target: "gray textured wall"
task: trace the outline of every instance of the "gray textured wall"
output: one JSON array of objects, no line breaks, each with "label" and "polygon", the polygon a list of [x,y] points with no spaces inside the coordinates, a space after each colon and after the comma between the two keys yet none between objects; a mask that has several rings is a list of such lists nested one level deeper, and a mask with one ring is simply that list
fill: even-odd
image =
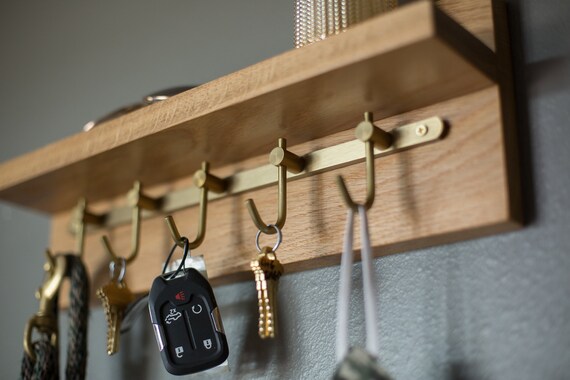
[{"label": "gray textured wall", "polygon": [[[570,2],[564,0],[510,0],[520,117],[523,162],[529,226],[519,232],[383,258],[375,261],[379,308],[378,334],[381,342],[381,361],[396,379],[570,379],[570,212],[570,143],[568,121],[570,117]],[[91,4],[63,1],[1,2],[0,7],[0,160],[5,160],[76,132],[85,121],[150,91],[178,84],[205,82],[292,47],[292,1],[136,1],[136,5],[106,0]],[[230,374],[215,377],[247,379],[327,379],[332,374],[334,359],[334,328],[338,266],[326,269],[288,275],[281,280],[281,337],[275,341],[260,341],[255,334],[255,296],[250,282],[215,288],[224,317],[231,349]],[[0,378],[18,377],[23,324],[38,309],[33,294],[41,279],[42,252],[48,241],[48,218],[2,203],[0,207],[0,290],[3,304]],[[101,309],[91,312],[89,379],[170,379],[163,368],[145,316],[124,340],[120,354],[108,359],[104,352],[105,326]],[[361,292],[354,291],[352,322],[353,342],[363,342]],[[355,283],[360,282],[360,264],[356,265]]]}]

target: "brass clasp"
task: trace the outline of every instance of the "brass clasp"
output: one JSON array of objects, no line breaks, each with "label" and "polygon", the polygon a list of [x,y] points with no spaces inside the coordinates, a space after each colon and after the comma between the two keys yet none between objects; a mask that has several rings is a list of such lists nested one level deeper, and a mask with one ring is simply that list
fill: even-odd
[{"label": "brass clasp", "polygon": [[34,360],[37,358],[33,349],[32,338],[34,328],[39,332],[48,336],[51,344],[57,348],[58,342],[57,301],[57,295],[68,269],[67,258],[63,255],[52,255],[50,251],[46,250],[47,261],[44,267],[47,277],[46,279],[36,294],[36,298],[40,300],[39,311],[27,322],[24,332],[24,338],[23,343],[26,354]]}]

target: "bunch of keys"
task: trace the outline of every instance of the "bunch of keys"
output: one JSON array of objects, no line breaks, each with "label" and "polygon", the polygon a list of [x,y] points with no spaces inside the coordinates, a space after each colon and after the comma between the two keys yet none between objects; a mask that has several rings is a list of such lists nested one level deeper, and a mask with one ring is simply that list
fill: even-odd
[{"label": "bunch of keys", "polygon": [[[98,289],[96,293],[103,305],[104,310],[107,323],[107,354],[112,355],[118,352],[121,329],[121,323],[125,315],[125,311],[131,302],[134,300],[135,296],[129,289],[124,281],[127,264],[125,258],[121,258],[117,261],[112,261],[109,266],[111,281],[106,285]],[[117,275],[117,262],[121,265]]]},{"label": "bunch of keys", "polygon": [[175,375],[186,375],[206,370],[222,364],[228,358],[229,350],[220,314],[212,288],[206,279],[195,268],[185,268],[185,262],[189,251],[187,238],[181,238],[184,242],[184,255],[178,269],[172,272],[165,273],[172,255],[177,245],[173,247],[163,269],[163,274],[154,279],[149,296],[149,314],[163,363],[168,372]]},{"label": "bunch of keys", "polygon": [[278,248],[282,240],[282,234],[279,228],[274,225],[269,225],[276,230],[278,237],[274,248],[266,247],[261,248],[259,244],[260,230],[256,236],[256,247],[259,253],[257,259],[252,260],[250,265],[255,277],[258,301],[259,321],[259,335],[262,339],[275,337],[277,329],[277,301],[278,281],[284,271],[282,264],[278,261],[275,252]]}]

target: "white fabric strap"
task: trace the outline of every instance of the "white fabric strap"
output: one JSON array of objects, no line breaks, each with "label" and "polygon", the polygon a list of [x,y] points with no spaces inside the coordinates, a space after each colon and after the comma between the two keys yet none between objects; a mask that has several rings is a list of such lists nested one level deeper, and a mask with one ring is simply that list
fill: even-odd
[{"label": "white fabric strap", "polygon": [[345,357],[348,351],[348,337],[349,307],[351,288],[351,276],[353,261],[353,234],[354,214],[353,210],[349,208],[347,215],[347,219],[341,259],[340,274],[339,296],[338,300],[337,323],[336,350],[336,356],[337,362],[341,362]]},{"label": "white fabric strap", "polygon": [[[337,323],[336,354],[337,362],[341,362],[347,354],[349,349],[348,328],[350,309],[350,302],[352,269],[354,258],[353,246],[354,230],[354,213],[352,209],[348,210],[342,256],[341,260]],[[358,212],[360,216],[361,230],[361,243],[363,274],[363,286],[366,332],[366,348],[369,353],[376,356],[379,348],[376,327],[376,301],[374,291],[374,273],[372,263],[372,257],[366,210],[364,206],[358,206]]]},{"label": "white fabric strap", "polygon": [[364,305],[365,311],[366,333],[366,348],[369,353],[376,356],[379,349],[376,324],[377,318],[377,314],[376,299],[374,289],[375,280],[372,259],[372,253],[368,227],[368,223],[366,210],[364,206],[359,206],[360,221],[361,227],[361,254],[362,258]]}]

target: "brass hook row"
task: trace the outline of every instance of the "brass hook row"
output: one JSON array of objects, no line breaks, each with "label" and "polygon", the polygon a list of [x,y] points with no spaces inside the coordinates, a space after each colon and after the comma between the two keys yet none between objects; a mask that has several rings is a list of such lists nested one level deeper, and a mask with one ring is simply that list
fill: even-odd
[{"label": "brass hook row", "polygon": [[[274,224],[280,228],[284,226],[286,220],[287,196],[287,171],[294,173],[300,173],[304,167],[304,160],[286,149],[286,139],[280,138],[278,142],[278,147],[274,148],[270,154],[270,163],[278,167],[278,218]],[[229,180],[219,178],[209,173],[209,166],[208,162],[202,162],[202,168],[194,174],[194,183],[200,190],[199,214],[198,229],[196,238],[188,243],[189,249],[195,249],[202,243],[205,237],[207,217],[208,191],[219,193],[226,192]],[[159,210],[161,206],[161,200],[152,198],[143,194],[141,183],[137,181],[127,195],[128,203],[132,210],[131,251],[125,258],[126,263],[132,262],[137,256],[140,245],[140,230],[141,210]],[[78,238],[78,246],[83,252],[85,227],[85,222],[97,224],[103,224],[105,217],[87,213],[85,200],[81,200],[76,209],[76,220],[80,221],[76,226],[76,231]],[[246,204],[254,224],[262,231],[269,234],[275,233],[275,229],[268,226],[261,217],[252,199],[247,199]],[[165,221],[170,231],[172,239],[177,245],[182,247],[184,243],[174,220],[171,216],[166,216]],[[102,243],[114,262],[120,259],[112,247],[107,236],[102,236]]]},{"label": "brass hook row", "polygon": [[[443,136],[444,124],[440,118],[434,117],[398,127],[388,133],[373,125],[373,113],[365,112],[363,121],[358,124],[355,130],[357,140],[344,143],[312,152],[300,157],[287,150],[287,140],[280,138],[277,145],[269,155],[269,166],[277,166],[277,180],[272,180],[271,170],[265,166],[236,173],[229,177],[223,179],[210,175],[208,162],[202,162],[202,168],[194,174],[195,187],[171,192],[157,199],[143,195],[141,185],[138,181],[128,195],[129,207],[113,210],[102,216],[93,215],[87,211],[86,201],[82,200],[77,206],[76,217],[80,222],[76,225],[78,251],[83,252],[85,224],[112,226],[118,225],[117,220],[127,221],[130,215],[132,225],[131,242],[131,251],[125,260],[130,263],[136,256],[139,250],[141,209],[156,210],[167,213],[192,205],[199,204],[199,217],[196,238],[188,244],[191,249],[197,248],[205,239],[208,199],[217,199],[223,196],[236,194],[272,183],[278,183],[277,220],[273,224],[280,229],[284,227],[287,215],[287,182],[316,174],[328,169],[346,165],[364,158],[366,163],[366,198],[362,205],[369,209],[374,202],[375,190],[375,179],[374,158],[390,154],[439,139]],[[253,222],[260,231],[270,235],[276,232],[262,219],[253,199],[247,199],[246,206]],[[339,176],[337,180],[342,199],[348,208],[356,209],[359,205],[352,199],[343,178]],[[185,245],[172,216],[165,219],[173,240],[179,246]],[[102,241],[113,260],[119,259],[106,236]],[[355,153],[360,142],[364,142],[365,154]],[[209,195],[210,190],[218,195]]]},{"label": "brass hook row", "polygon": [[[225,192],[228,183],[224,180],[214,176],[209,173],[209,164],[206,162],[202,162],[202,168],[195,173],[194,178],[195,185],[201,189],[200,204],[200,208],[197,237],[189,244],[191,249],[197,248],[202,242],[205,236],[208,192],[210,190],[219,193]],[[128,202],[132,209],[131,251],[125,259],[127,264],[133,261],[136,257],[139,251],[140,243],[140,230],[141,210],[159,210],[161,206],[161,200],[144,195],[142,191],[142,186],[140,182],[136,181],[133,188],[127,195]],[[168,216],[166,221],[171,233],[173,239],[177,245],[183,245],[179,232],[172,217]],[[102,240],[103,244],[113,261],[118,261],[119,257],[113,249],[107,237],[103,235]]]}]

